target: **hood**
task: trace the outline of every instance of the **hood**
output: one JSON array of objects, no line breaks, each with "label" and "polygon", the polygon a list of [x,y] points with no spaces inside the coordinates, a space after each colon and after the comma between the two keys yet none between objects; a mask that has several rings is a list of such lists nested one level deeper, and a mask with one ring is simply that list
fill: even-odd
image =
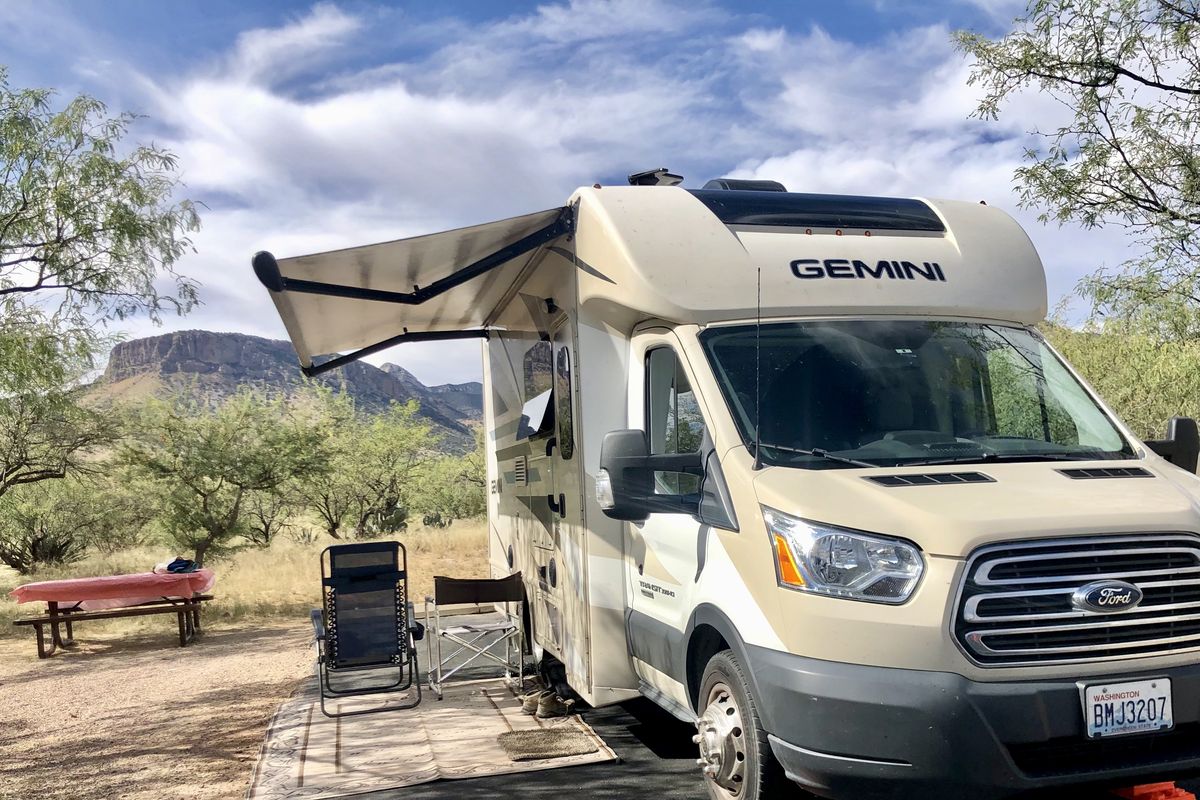
[{"label": "hood", "polygon": [[[758,474],[754,485],[761,504],[808,520],[910,539],[931,555],[964,557],[981,545],[1005,540],[1131,532],[1200,532],[1200,479],[1161,460],[1147,460],[1079,462],[1020,462],[867,469],[807,469],[770,467]],[[869,478],[978,472],[992,479],[978,482],[925,485],[882,485]],[[1099,469],[1115,467],[1142,468],[1151,474],[1147,477],[1071,478],[1060,471],[1066,469]]]}]

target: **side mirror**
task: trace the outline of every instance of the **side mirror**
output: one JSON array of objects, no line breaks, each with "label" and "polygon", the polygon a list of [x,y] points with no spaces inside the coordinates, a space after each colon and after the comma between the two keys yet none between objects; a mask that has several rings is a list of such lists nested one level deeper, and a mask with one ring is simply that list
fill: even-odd
[{"label": "side mirror", "polygon": [[1195,474],[1200,456],[1200,432],[1194,419],[1186,417],[1173,417],[1168,421],[1166,439],[1144,442],[1150,449],[1175,465]]},{"label": "side mirror", "polygon": [[638,522],[645,521],[650,513],[697,513],[698,497],[683,495],[656,493],[655,472],[669,472],[701,475],[703,470],[703,460],[700,453],[650,455],[645,432],[640,430],[618,430],[607,433],[603,439],[596,485],[597,500],[606,515],[615,519]]}]

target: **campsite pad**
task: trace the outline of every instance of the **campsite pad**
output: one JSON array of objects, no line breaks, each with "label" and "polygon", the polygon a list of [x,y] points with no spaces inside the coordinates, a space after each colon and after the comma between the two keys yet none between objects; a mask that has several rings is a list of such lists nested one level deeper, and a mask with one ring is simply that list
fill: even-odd
[{"label": "campsite pad", "polygon": [[[295,798],[334,798],[413,785],[441,779],[458,779],[540,770],[617,760],[615,754],[578,715],[542,721],[521,712],[520,700],[502,679],[448,684],[441,702],[428,691],[418,708],[331,720],[322,714],[315,684],[284,702],[272,720],[255,769],[247,800],[279,800]],[[514,761],[498,738],[510,731],[561,731],[563,740],[557,747],[551,740],[537,743],[546,752],[572,752],[576,755]],[[407,695],[397,694],[384,701],[383,696],[326,701],[331,710],[352,710],[403,701]]]}]

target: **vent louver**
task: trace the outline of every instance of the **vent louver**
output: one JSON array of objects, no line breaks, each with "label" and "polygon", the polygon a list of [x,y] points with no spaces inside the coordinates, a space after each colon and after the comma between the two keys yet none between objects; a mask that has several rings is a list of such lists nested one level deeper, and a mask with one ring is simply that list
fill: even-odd
[{"label": "vent louver", "polygon": [[912,486],[945,485],[995,482],[994,478],[979,472],[952,472],[948,473],[931,473],[876,476],[867,476],[865,479],[878,484],[891,487]]},{"label": "vent louver", "polygon": [[520,456],[514,459],[514,481],[517,486],[524,486],[528,485],[527,462],[525,456]]},{"label": "vent louver", "polygon": [[1104,467],[1102,468],[1074,468],[1057,470],[1062,474],[1073,479],[1139,478],[1155,477],[1152,472],[1140,467]]}]

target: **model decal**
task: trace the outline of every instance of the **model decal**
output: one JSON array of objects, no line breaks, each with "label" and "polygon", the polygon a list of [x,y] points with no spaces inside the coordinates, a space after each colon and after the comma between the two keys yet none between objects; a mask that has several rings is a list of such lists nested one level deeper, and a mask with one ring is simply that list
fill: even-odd
[{"label": "model decal", "polygon": [[945,273],[937,262],[923,262],[919,264],[909,261],[877,260],[873,264],[859,260],[835,259],[798,259],[790,262],[791,269],[795,277],[802,279],[832,278],[837,279],[863,279],[868,278],[879,279],[914,280],[920,277],[930,281],[946,281]]},{"label": "model decal", "polygon": [[673,598],[677,595],[673,590],[665,588],[659,584],[653,583],[643,580],[638,581],[644,595],[652,597],[656,594],[666,597]]}]

